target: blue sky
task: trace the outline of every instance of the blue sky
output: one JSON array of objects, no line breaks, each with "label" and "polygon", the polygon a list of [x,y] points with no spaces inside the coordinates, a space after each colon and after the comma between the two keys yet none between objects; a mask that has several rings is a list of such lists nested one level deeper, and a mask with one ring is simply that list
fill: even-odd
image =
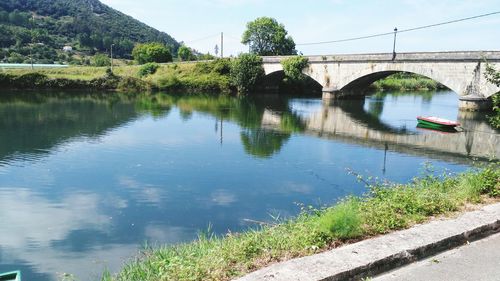
[{"label": "blue sky", "polygon": [[[173,36],[176,40],[186,42],[188,46],[203,52],[214,52],[215,45],[219,43],[220,31],[225,33],[225,55],[235,55],[248,49],[239,42],[247,22],[262,16],[272,17],[283,23],[297,44],[311,42],[326,41],[393,31],[394,27],[404,29],[492,12],[500,11],[500,0],[385,0],[362,1],[358,0],[320,0],[312,1],[276,0],[272,1],[258,0],[141,0],[100,0],[104,3]],[[500,50],[500,13],[489,17],[418,31],[398,34],[397,51],[408,51],[496,50]],[[298,50],[307,55],[324,54],[392,52],[392,36],[388,36],[358,41],[311,46],[297,46]]]}]

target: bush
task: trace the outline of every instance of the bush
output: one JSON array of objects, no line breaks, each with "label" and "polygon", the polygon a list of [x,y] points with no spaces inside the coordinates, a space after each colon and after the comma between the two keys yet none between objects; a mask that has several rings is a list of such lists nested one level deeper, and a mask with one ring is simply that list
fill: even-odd
[{"label": "bush", "polygon": [[156,63],[147,63],[140,67],[139,72],[139,76],[142,77],[156,73],[156,72],[160,66]]},{"label": "bush", "polygon": [[253,54],[241,54],[238,58],[233,61],[231,65],[230,75],[232,84],[236,87],[239,93],[247,93],[251,91],[256,87],[257,81],[263,77],[265,73],[262,64],[262,59],[260,56]]},{"label": "bush", "polygon": [[35,72],[31,72],[31,73],[24,74],[20,76],[13,79],[13,83],[16,87],[23,88],[30,88],[45,87],[48,80],[47,76],[43,74]]},{"label": "bush", "polygon": [[126,91],[131,92],[129,91],[141,92],[146,91],[151,89],[150,85],[146,82],[136,78],[127,76],[127,77],[122,78],[117,85],[117,89],[121,91]]},{"label": "bush", "polygon": [[302,72],[302,70],[308,66],[308,59],[302,56],[295,56],[284,59],[281,63],[283,67],[286,77],[292,80],[293,81],[303,81],[306,77]]},{"label": "bush", "polygon": [[97,54],[93,57],[92,61],[92,65],[97,67],[101,67],[110,66],[111,62],[110,58],[105,54]]},{"label": "bush", "polygon": [[[500,93],[497,93],[491,97],[493,104],[493,108],[494,114],[491,116],[489,116],[489,120],[492,126],[497,127],[495,128],[500,128]],[[500,87],[500,71],[495,70],[492,66],[488,64],[487,66],[486,73],[486,78],[492,83]]]},{"label": "bush", "polygon": [[199,73],[205,74],[209,74],[214,73],[221,75],[226,75],[230,74],[231,68],[231,61],[228,59],[216,59],[216,60],[208,62],[198,62],[195,66],[195,71]]},{"label": "bush", "polygon": [[190,48],[189,48],[185,46],[181,46],[178,50],[178,56],[181,61],[189,61],[196,60],[196,58]]},{"label": "bush", "polygon": [[172,61],[172,56],[170,50],[164,44],[160,43],[148,43],[146,44],[139,44],[135,46],[132,52],[132,55],[136,61],[140,64],[151,62],[161,63],[170,62]]}]

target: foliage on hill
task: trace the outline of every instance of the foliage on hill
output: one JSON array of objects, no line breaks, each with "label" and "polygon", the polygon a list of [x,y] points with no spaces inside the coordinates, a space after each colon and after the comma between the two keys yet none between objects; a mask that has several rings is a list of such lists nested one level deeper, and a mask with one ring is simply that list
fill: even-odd
[{"label": "foliage on hill", "polygon": [[[158,42],[170,46],[175,54],[179,44],[172,37],[103,4],[97,0],[1,0],[0,5],[0,61],[16,63],[27,62],[30,51],[33,51],[35,62],[39,63],[68,62],[77,63],[81,62],[80,57],[91,55],[97,52],[108,52],[113,43],[115,56],[129,59],[135,43]],[[77,52],[78,56],[62,52],[63,46],[71,46]]]}]

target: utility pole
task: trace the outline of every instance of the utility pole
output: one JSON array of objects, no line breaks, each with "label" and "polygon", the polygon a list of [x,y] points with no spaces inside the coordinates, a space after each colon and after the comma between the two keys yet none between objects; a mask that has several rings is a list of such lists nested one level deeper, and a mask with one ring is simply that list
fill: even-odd
[{"label": "utility pole", "polygon": [[115,44],[111,44],[111,73],[113,70],[113,48]]},{"label": "utility pole", "polygon": [[394,61],[396,57],[395,46],[396,48],[396,40],[397,32],[398,30],[396,26],[394,29],[394,36],[393,51],[393,55],[392,60]]},{"label": "utility pole", "polygon": [[223,52],[224,44],[223,46],[224,39],[223,32],[221,32],[221,58],[222,58],[224,57]]}]

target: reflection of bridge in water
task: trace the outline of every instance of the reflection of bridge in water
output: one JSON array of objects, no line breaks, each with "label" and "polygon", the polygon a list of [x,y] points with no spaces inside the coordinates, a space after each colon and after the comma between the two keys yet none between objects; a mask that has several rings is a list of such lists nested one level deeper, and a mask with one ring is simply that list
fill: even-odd
[{"label": "reflection of bridge in water", "polygon": [[[363,111],[364,100],[359,101],[342,101],[335,105],[324,104],[320,110],[303,118],[306,125],[304,133],[318,137],[331,139],[383,149],[388,149],[409,154],[457,162],[471,162],[464,157],[475,157],[483,159],[500,159],[500,135],[491,128],[485,120],[475,120],[471,112],[461,112],[458,118],[464,129],[463,132],[453,133],[429,132],[410,132],[404,128],[395,128],[380,122],[377,118]],[[280,116],[272,111],[265,111],[262,121],[262,126],[273,129],[280,125]]]}]

